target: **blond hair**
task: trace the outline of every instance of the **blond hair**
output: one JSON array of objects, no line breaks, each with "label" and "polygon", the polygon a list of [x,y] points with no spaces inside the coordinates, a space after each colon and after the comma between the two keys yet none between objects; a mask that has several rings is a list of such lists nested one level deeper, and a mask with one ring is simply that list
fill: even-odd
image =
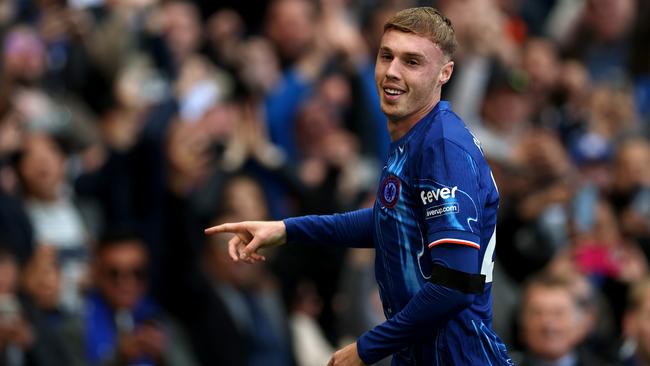
[{"label": "blond hair", "polygon": [[450,20],[436,9],[431,7],[418,7],[405,9],[398,12],[387,21],[384,26],[384,33],[390,30],[396,30],[404,32],[411,33],[428,38],[433,42],[439,46],[443,53],[451,59],[457,47],[457,43],[454,30]]}]

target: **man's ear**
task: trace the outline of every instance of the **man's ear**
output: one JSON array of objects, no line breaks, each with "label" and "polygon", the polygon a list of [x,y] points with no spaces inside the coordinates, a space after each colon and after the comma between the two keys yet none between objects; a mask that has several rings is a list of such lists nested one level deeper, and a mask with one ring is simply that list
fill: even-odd
[{"label": "man's ear", "polygon": [[447,83],[449,79],[450,79],[453,72],[454,66],[454,62],[452,61],[448,61],[447,63],[442,66],[440,73],[440,77],[439,79],[440,85]]}]

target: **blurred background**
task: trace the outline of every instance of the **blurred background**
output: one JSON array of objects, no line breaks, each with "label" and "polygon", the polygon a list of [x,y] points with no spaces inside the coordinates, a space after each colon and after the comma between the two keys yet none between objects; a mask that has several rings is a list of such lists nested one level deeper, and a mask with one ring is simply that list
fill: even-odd
[{"label": "blurred background", "polygon": [[650,365],[650,138],[650,3],[642,0],[316,0],[182,1],[146,0],[1,0],[0,9],[0,365],[325,365],[332,352],[384,319],[374,282],[372,250],[288,245],[267,253],[269,260],[260,266],[236,265],[229,260],[224,246],[229,236],[204,237],[202,228],[225,221],[278,219],[301,214],[325,214],[371,206],[389,140],[374,85],[373,68],[384,21],[398,10],[415,5],[436,6],[453,21],[459,44],[454,75],[442,93],[482,143],[501,194],[494,287],[494,325],[518,364]]}]

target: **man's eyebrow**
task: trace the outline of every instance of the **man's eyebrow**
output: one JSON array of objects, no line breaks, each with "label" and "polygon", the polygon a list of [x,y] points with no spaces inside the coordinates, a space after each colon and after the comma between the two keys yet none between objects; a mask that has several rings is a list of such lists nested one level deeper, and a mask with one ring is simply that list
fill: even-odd
[{"label": "man's eyebrow", "polygon": [[405,51],[404,56],[408,58],[422,59],[426,59],[425,55],[421,54],[422,53],[410,52],[406,52]]},{"label": "man's eyebrow", "polygon": [[[419,60],[426,59],[426,57],[424,54],[416,52],[404,52],[402,55],[407,58],[414,58]],[[393,50],[388,47],[382,45],[379,49],[380,52],[386,52],[393,53]]]}]

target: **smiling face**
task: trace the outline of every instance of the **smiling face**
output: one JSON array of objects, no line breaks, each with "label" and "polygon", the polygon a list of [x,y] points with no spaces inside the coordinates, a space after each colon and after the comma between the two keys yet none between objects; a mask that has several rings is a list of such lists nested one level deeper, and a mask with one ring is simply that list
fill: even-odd
[{"label": "smiling face", "polygon": [[579,341],[582,334],[580,313],[576,306],[575,301],[569,289],[560,287],[550,287],[542,285],[533,285],[527,290],[524,302],[524,308],[522,316],[522,337],[529,350],[535,355],[546,360],[556,360],[568,354]]},{"label": "smiling face", "polygon": [[375,79],[380,99],[382,112],[387,116],[389,123],[389,129],[394,140],[406,132],[394,134],[390,124],[398,124],[410,127],[432,110],[440,99],[441,86],[447,82],[451,76],[454,64],[442,51],[439,46],[426,37],[389,28],[383,35],[377,58],[375,70]]}]

